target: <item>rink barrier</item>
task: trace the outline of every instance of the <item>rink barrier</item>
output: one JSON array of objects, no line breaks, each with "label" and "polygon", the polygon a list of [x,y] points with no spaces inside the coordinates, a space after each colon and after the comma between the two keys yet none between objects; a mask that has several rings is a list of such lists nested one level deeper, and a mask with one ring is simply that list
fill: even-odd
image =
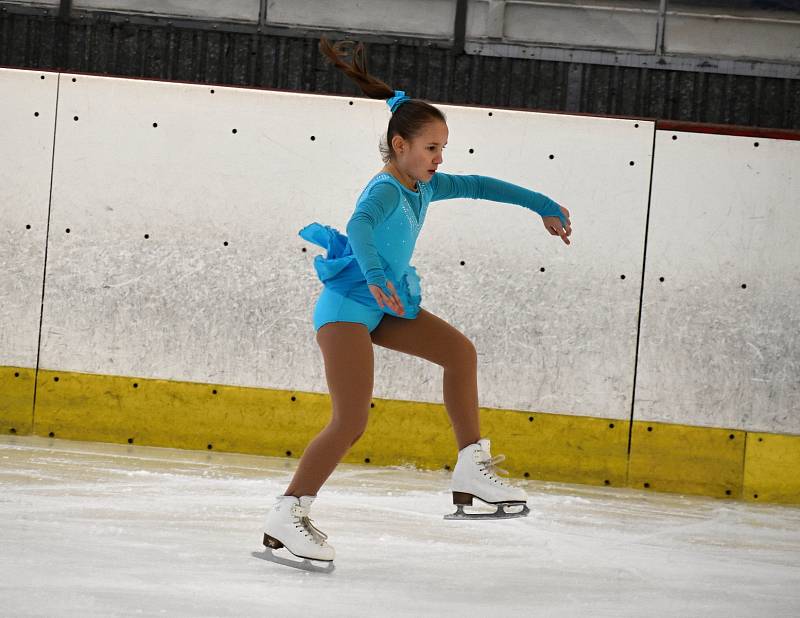
[{"label": "rink barrier", "polygon": [[717,497],[741,497],[746,431],[641,421],[634,421],[628,472],[628,486],[661,491],[707,495]]},{"label": "rink barrier", "polygon": [[[33,369],[2,368],[0,386],[14,394],[0,410],[0,428],[4,434],[34,434],[46,437],[296,458],[328,420],[331,406],[329,395],[324,394],[43,370],[38,371],[33,427]],[[482,432],[493,441],[495,451],[509,457],[503,464],[512,477],[699,495],[762,502],[800,504],[800,436],[635,421],[631,432],[628,420],[481,408]],[[367,431],[344,458],[345,462],[382,466],[413,465],[422,469],[453,469],[457,450],[444,405],[439,404],[373,399]]]},{"label": "rink barrier", "polygon": [[13,434],[28,435],[33,433],[33,419],[35,384],[36,370],[22,367],[0,367],[0,426],[4,435]]},{"label": "rink barrier", "polygon": [[[313,220],[334,222],[351,211],[353,192],[363,186],[352,171],[374,169],[376,127],[385,126],[386,106],[380,101],[123,78],[2,69],[4,128],[0,157],[7,174],[0,188],[9,241],[1,246],[0,365],[77,370],[89,377],[67,406],[44,389],[30,391],[38,375],[28,368],[0,379],[0,431],[47,435],[71,431],[79,438],[202,448],[254,452],[295,457],[329,415],[330,400],[307,394],[326,390],[318,351],[311,338],[309,299],[317,285],[306,246],[297,252],[296,230]],[[528,254],[557,285],[494,276],[517,271],[516,249],[529,242],[514,209],[449,206],[472,222],[456,242],[443,218],[426,223],[426,245],[476,256],[453,271],[445,251],[419,251],[429,290],[457,289],[461,298],[498,299],[494,308],[518,328],[507,347],[484,351],[481,398],[498,408],[483,410],[484,430],[511,460],[515,476],[738,497],[798,501],[799,437],[752,430],[800,434],[797,410],[796,252],[791,251],[800,226],[796,207],[799,134],[768,135],[761,131],[658,121],[444,105],[453,131],[447,170],[536,180],[536,188],[580,206],[581,242],[562,255],[560,244]],[[439,388],[418,367],[375,364],[383,393],[406,401],[377,400],[371,428],[347,461],[452,465],[454,447],[442,406],[408,402],[412,399],[438,400]],[[488,305],[464,303],[457,314],[431,294],[432,307],[456,316],[463,332],[484,332]],[[213,388],[229,399],[204,402],[205,391],[175,389],[176,380],[259,385],[234,406],[233,385]],[[337,183],[291,183],[284,180],[322,167]],[[540,336],[564,325],[567,307],[571,328],[561,330],[560,348],[548,349]],[[485,241],[486,229],[505,228],[506,245]],[[553,413],[515,412],[519,407],[546,406]],[[306,405],[296,419],[285,399]],[[149,375],[136,383],[107,375]],[[46,429],[46,410],[62,416]],[[339,156],[343,135],[348,141],[348,157]],[[90,416],[80,410],[83,402],[98,408]],[[63,373],[54,388],[79,375]],[[630,411],[633,423],[611,420]],[[698,137],[703,130],[724,135]]]}]

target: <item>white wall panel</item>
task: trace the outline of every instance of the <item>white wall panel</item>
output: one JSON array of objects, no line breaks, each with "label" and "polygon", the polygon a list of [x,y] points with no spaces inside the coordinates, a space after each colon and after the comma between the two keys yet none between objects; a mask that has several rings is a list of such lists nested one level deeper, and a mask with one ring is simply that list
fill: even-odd
[{"label": "white wall panel", "polygon": [[[315,220],[344,230],[361,187],[380,166],[376,144],[390,116],[384,102],[237,89],[163,83],[63,74],[54,182],[53,217],[43,334],[43,366],[79,371],[326,391],[321,357],[312,336],[311,310],[320,288],[311,266],[316,247],[304,254],[296,230]],[[434,202],[415,257],[423,280],[424,306],[461,327],[476,342],[481,356],[481,403],[485,405],[624,417],[629,414],[652,129],[651,123],[567,116],[442,106],[450,118],[451,138],[443,171],[493,175],[547,193],[572,210],[577,230],[570,248],[545,232],[540,217],[516,206],[470,201]],[[375,396],[441,401],[441,368],[378,349]]]},{"label": "white wall panel", "polygon": [[[54,124],[56,128],[41,359],[42,368],[327,392],[310,317],[320,288],[311,263],[320,250],[297,237],[298,229],[315,220],[344,230],[362,186],[381,166],[376,147],[390,114],[382,101],[65,74],[60,76],[57,120],[55,75],[33,71],[1,70],[3,123],[0,127],[2,230],[9,241],[1,245],[0,363],[35,366]],[[652,122],[443,105],[451,131],[442,172],[491,175],[543,192],[571,210],[575,228],[570,247],[545,232],[540,217],[517,206],[462,199],[432,204],[413,259],[422,277],[423,306],[463,331],[478,348],[480,402],[486,406],[622,418],[630,413],[653,138]],[[656,133],[635,411],[635,419],[800,434],[800,255],[795,238],[800,237],[800,142],[662,131]],[[441,368],[376,347],[376,396],[441,402]]]},{"label": "white wall panel", "polygon": [[0,69],[0,187],[0,337],[0,365],[35,367],[37,355],[49,197],[58,74],[46,72]]},{"label": "white wall panel", "polygon": [[746,430],[800,433],[800,248],[800,142],[758,138],[658,131],[649,230],[635,419],[737,428]]},{"label": "white wall panel", "polygon": [[310,253],[304,253],[297,231],[315,218],[343,229],[360,187],[378,167],[375,127],[389,116],[383,102],[349,104],[350,99],[63,74],[59,115],[48,280],[45,296],[42,366],[98,373],[291,388],[323,388],[321,358],[314,344],[310,304],[319,288]]},{"label": "white wall panel", "polygon": [[482,405],[626,419],[630,414],[653,127],[650,122],[580,116],[445,106],[450,132],[443,172],[490,175],[546,194],[570,210],[575,228],[570,247],[544,230],[541,217],[515,205],[469,200],[433,202],[415,254],[430,310],[438,313],[475,340],[480,360],[479,383]]}]

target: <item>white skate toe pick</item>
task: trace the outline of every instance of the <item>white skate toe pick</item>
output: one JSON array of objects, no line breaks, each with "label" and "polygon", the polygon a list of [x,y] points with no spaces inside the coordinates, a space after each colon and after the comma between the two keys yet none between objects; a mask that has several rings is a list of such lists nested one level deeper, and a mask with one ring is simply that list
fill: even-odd
[{"label": "white skate toe pick", "polygon": [[[265,553],[252,555],[274,562],[307,570],[329,572],[333,570],[335,551],[326,541],[328,536],[314,526],[308,516],[315,496],[278,496],[272,510],[268,513],[264,530],[263,543],[267,549]],[[274,552],[284,547],[292,556],[280,556]],[[312,561],[321,561],[323,565],[315,565]],[[293,556],[302,560],[292,560]]]},{"label": "white skate toe pick", "polygon": [[[490,451],[490,440],[481,438],[477,443],[469,445],[459,451],[458,460],[452,476],[452,484],[453,502],[457,508],[456,512],[445,516],[445,519],[496,519],[528,516],[529,510],[526,504],[527,496],[523,490],[510,485],[496,475],[494,471],[502,471],[495,465],[506,458],[502,455],[492,457]],[[496,507],[496,511],[492,513],[465,513],[463,507],[472,505],[474,498]]]}]

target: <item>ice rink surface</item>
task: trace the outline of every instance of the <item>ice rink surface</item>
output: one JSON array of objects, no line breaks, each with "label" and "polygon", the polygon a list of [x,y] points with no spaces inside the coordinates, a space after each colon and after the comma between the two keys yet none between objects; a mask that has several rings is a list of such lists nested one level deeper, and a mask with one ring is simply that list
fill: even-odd
[{"label": "ice rink surface", "polygon": [[275,494],[283,493],[297,460],[21,437],[1,437],[0,454],[0,616],[565,616],[800,617],[800,508],[738,502],[621,489],[536,482],[523,483],[529,494],[530,517],[503,521],[444,521],[443,515],[453,510],[448,489],[449,473],[341,464],[319,495],[310,515],[338,552],[333,574],[307,573],[254,558],[250,552],[261,550],[262,522]]}]

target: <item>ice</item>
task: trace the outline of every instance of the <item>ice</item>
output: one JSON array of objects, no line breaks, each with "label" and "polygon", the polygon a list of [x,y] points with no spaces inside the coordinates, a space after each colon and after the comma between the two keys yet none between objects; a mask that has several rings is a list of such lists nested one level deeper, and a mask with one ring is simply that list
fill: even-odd
[{"label": "ice", "polygon": [[338,551],[333,574],[308,573],[253,558],[250,553],[261,550],[262,522],[274,496],[284,491],[297,460],[24,437],[1,437],[0,442],[0,615],[15,616],[571,616],[800,616],[800,508],[619,489],[528,481],[521,484],[528,490],[531,513],[527,518],[496,521],[444,521],[443,515],[454,511],[448,490],[449,473],[341,464],[319,495],[310,516]]}]

